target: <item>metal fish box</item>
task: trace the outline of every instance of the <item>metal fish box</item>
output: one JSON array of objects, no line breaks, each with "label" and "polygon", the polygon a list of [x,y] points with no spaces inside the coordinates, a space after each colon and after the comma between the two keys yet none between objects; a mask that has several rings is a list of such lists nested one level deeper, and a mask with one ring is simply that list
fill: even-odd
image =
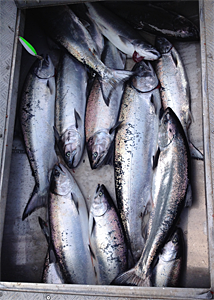
[{"label": "metal fish box", "polygon": [[[186,268],[182,281],[182,288],[176,288],[105,286],[76,285],[68,284],[58,285],[44,284],[40,283],[47,247],[47,243],[38,224],[38,216],[46,218],[46,210],[43,208],[36,211],[25,220],[21,220],[22,214],[33,188],[34,181],[21,136],[18,112],[21,91],[24,80],[34,60],[22,47],[18,41],[18,35],[24,36],[36,49],[38,53],[48,51],[46,39],[41,29],[31,16],[33,10],[40,6],[68,4],[81,2],[77,0],[56,1],[30,0],[1,0],[0,5],[1,29],[0,34],[1,39],[0,46],[1,71],[0,84],[1,88],[0,109],[0,238],[1,259],[0,299],[60,299],[175,299],[212,299],[214,292],[214,197],[213,193],[214,183],[214,57],[214,0],[186,1],[162,1],[163,5],[188,17],[200,27],[200,42],[175,42],[175,46],[180,54],[185,66],[190,85],[191,99],[191,107],[193,119],[189,132],[191,140],[204,154],[204,161],[192,160],[192,173],[193,203],[192,207],[185,208],[180,218],[179,225],[183,228],[186,245]],[[113,166],[106,166],[98,170],[91,171],[86,151],[80,165],[73,173],[89,205],[98,182],[106,185],[111,195],[115,201]]]}]

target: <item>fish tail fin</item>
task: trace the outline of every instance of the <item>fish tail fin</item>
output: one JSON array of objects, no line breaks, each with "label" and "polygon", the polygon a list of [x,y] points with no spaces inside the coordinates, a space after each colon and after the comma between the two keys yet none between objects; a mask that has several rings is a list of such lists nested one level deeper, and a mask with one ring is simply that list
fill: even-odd
[{"label": "fish tail fin", "polygon": [[192,144],[189,140],[189,144],[190,154],[192,158],[200,160],[204,160],[204,155]]},{"label": "fish tail fin", "polygon": [[46,206],[47,203],[48,193],[49,192],[45,193],[46,194],[40,192],[38,187],[39,186],[35,185],[33,192],[25,208],[22,216],[22,220],[26,219],[29,215],[39,208],[42,207]]},{"label": "fish tail fin", "polygon": [[104,100],[107,106],[109,106],[111,96],[113,91],[119,84],[123,84],[126,80],[128,80],[133,73],[132,71],[120,70],[116,70],[110,69],[111,75],[106,78],[102,80],[100,80],[101,88]]},{"label": "fish tail fin", "polygon": [[130,270],[124,273],[123,273],[113,280],[111,284],[113,285],[117,285],[134,286],[142,286],[147,287],[151,286],[150,279],[148,276],[145,280],[143,278],[136,274],[136,269],[134,268]]}]

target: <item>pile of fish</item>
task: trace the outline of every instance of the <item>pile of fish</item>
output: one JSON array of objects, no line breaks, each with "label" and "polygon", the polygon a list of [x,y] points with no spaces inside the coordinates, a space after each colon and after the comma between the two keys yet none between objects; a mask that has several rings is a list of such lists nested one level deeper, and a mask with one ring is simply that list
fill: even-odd
[{"label": "pile of fish", "polygon": [[[188,129],[191,123],[189,87],[184,67],[177,51],[165,37],[192,39],[198,39],[198,32],[196,27],[184,17],[165,11],[159,25],[155,17],[147,18],[147,15],[160,15],[161,8],[147,5],[148,13],[136,6],[136,10],[130,10],[123,5],[124,10],[116,9],[121,18],[117,16],[99,3],[87,3],[79,5],[51,7],[39,10],[41,23],[47,35],[62,48],[62,53],[56,73],[51,59],[48,55],[36,60],[27,77],[23,90],[20,111],[21,124],[27,153],[35,179],[35,186],[23,214],[23,220],[41,206],[48,206],[48,220],[38,219],[48,244],[48,249],[42,279],[45,283],[102,284],[114,284],[144,286],[178,286],[184,261],[184,246],[182,230],[176,226],[183,208],[191,205],[190,168],[191,156],[203,160],[203,155],[193,146],[188,137]],[[69,169],[77,168],[81,160],[85,146],[92,169],[102,168],[104,164],[113,164],[114,168],[117,208],[103,184],[98,183],[89,212],[85,200],[79,187]],[[156,34],[155,48],[144,40],[139,32],[128,23]],[[126,58],[132,58],[136,63],[131,71],[126,70]]]}]

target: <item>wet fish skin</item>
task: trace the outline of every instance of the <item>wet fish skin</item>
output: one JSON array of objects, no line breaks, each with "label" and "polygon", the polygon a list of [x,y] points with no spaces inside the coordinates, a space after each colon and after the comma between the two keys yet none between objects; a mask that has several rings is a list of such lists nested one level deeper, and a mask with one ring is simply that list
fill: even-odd
[{"label": "wet fish skin", "polygon": [[119,50],[132,57],[132,56],[143,59],[148,60],[157,60],[160,56],[159,52],[151,45],[145,41],[139,33],[132,28],[125,22],[110,11],[98,3],[85,3],[88,9],[90,17],[95,21],[104,36],[116,46]]},{"label": "wet fish skin", "polygon": [[81,160],[84,151],[85,139],[84,124],[86,104],[87,75],[87,71],[81,63],[68,53],[63,53],[61,59],[57,76],[56,106],[55,121],[55,127],[58,134],[56,134],[57,143],[63,158],[69,168],[76,168]]},{"label": "wet fish skin", "polygon": [[43,21],[42,19],[43,26],[48,35],[65,48],[71,54],[78,60],[82,63],[85,64],[94,70],[100,77],[100,82],[106,82],[107,88],[102,90],[105,98],[108,99],[110,93],[112,89],[119,83],[126,80],[133,74],[129,71],[124,71],[113,70],[106,67],[99,58],[96,54],[96,47],[89,33],[77,17],[68,6],[60,6],[56,7],[42,8],[40,19],[43,15]]},{"label": "wet fish skin", "polygon": [[88,226],[88,213],[85,201],[77,184],[72,176],[66,168],[61,164],[55,165],[52,172],[48,206],[51,238],[56,256],[57,260],[64,275],[67,283],[82,284],[95,284],[95,276],[89,247]]},{"label": "wet fish skin", "polygon": [[96,48],[96,52],[99,58],[101,58],[101,55],[105,45],[104,41],[104,37],[101,33],[98,27],[94,21],[93,21],[87,13],[87,9],[84,4],[85,3],[81,3],[79,4],[72,4],[70,7],[72,10],[77,16],[81,21],[85,27],[88,31],[91,36]]},{"label": "wet fish skin", "polygon": [[150,63],[143,61],[135,65],[134,70],[138,74],[131,79],[131,83],[127,85],[123,95],[119,119],[122,123],[117,132],[115,140],[115,185],[118,208],[123,224],[128,242],[134,259],[134,263],[137,263],[141,255],[145,242],[143,235],[144,217],[151,209],[152,201],[152,192],[153,158],[156,152],[158,138],[159,120],[159,116],[161,107],[161,103],[158,80]]},{"label": "wet fish skin", "polygon": [[189,181],[190,167],[189,150],[185,134],[180,122],[174,112],[168,107],[162,117],[159,132],[159,155],[153,178],[152,194],[155,208],[152,214],[151,228],[142,254],[138,262],[133,269],[132,269],[118,277],[114,282],[116,284],[144,286],[147,286],[148,280],[150,284],[152,268],[152,264],[169,237],[181,213],[185,203],[185,198]]},{"label": "wet fish skin", "polygon": [[90,245],[94,255],[93,258],[95,268],[97,276],[97,283],[104,285],[110,284],[114,278],[127,269],[127,250],[126,243],[123,230],[122,225],[119,218],[117,214],[116,208],[107,190],[104,185],[98,185],[91,207],[89,217],[89,231]]},{"label": "wet fish skin", "polygon": [[153,34],[160,35],[167,37],[170,37],[181,40],[199,40],[199,32],[197,27],[189,20],[183,16],[176,13],[154,5],[152,4],[146,5],[138,4],[126,3],[119,7],[116,3],[108,3],[104,5],[108,7],[108,8],[113,11],[119,16],[128,22],[137,29],[149,32]]},{"label": "wet fish skin", "polygon": [[184,244],[183,233],[180,227],[176,229],[169,241],[165,244],[161,252],[158,257],[158,261],[155,267],[152,272],[152,276],[153,286],[164,287],[178,287],[179,285],[182,273],[182,267],[184,259]]},{"label": "wet fish skin", "polygon": [[[115,135],[115,126],[117,123],[123,89],[124,89],[123,84],[119,84],[113,92],[110,98],[110,102],[106,103],[105,99],[103,98],[102,89],[98,79],[96,77],[90,93],[87,104],[86,113],[85,127],[86,137],[86,145],[91,168],[95,169],[106,163],[110,162],[110,158],[108,158],[112,156],[113,147],[112,147]],[[104,49],[102,57],[104,62],[106,66],[111,68],[114,66],[118,69],[124,69],[126,57],[118,50],[116,48],[111,42],[107,41]]]},{"label": "wet fish skin", "polygon": [[20,116],[21,124],[26,150],[28,156],[35,180],[35,186],[32,194],[23,213],[23,220],[34,211],[34,210],[47,204],[49,181],[49,173],[57,160],[56,154],[54,148],[54,134],[53,130],[54,122],[55,96],[55,69],[49,56],[48,55],[42,60],[36,60],[31,69],[26,79],[23,89],[20,110]]},{"label": "wet fish skin", "polygon": [[[161,96],[163,108],[171,107],[178,117],[184,129],[186,136],[188,140],[188,129],[191,124],[192,120],[192,116],[190,108],[190,89],[185,69],[179,54],[170,42],[166,38],[162,37],[156,37],[156,46],[162,55],[162,57],[155,62],[155,69],[156,73],[161,85]],[[203,160],[203,156],[197,148],[189,141],[190,148],[192,157]]]},{"label": "wet fish skin", "polygon": [[56,284],[65,283],[65,281],[61,272],[60,267],[56,259],[55,253],[54,252],[52,243],[50,237],[50,232],[48,224],[42,219],[39,216],[39,223],[42,230],[44,234],[48,244],[48,249],[46,257],[43,271],[42,280],[43,283]]}]

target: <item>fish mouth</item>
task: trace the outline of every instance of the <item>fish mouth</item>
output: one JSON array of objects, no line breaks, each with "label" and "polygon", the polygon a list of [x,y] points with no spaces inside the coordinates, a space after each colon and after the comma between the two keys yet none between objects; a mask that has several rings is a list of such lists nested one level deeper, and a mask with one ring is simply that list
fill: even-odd
[{"label": "fish mouth", "polygon": [[61,175],[65,176],[66,174],[63,169],[63,166],[60,164],[57,165],[56,164],[53,170],[53,174],[57,177],[59,177]]},{"label": "fish mouth", "polygon": [[134,62],[139,62],[143,60],[144,58],[144,56],[140,56],[138,52],[136,51],[135,50],[132,57]]},{"label": "fish mouth", "polygon": [[77,150],[76,149],[71,152],[69,152],[70,154],[69,153],[69,157],[68,159],[67,155],[68,151],[65,155],[65,161],[69,168],[74,168],[78,165],[77,164],[75,160],[77,154]]}]

